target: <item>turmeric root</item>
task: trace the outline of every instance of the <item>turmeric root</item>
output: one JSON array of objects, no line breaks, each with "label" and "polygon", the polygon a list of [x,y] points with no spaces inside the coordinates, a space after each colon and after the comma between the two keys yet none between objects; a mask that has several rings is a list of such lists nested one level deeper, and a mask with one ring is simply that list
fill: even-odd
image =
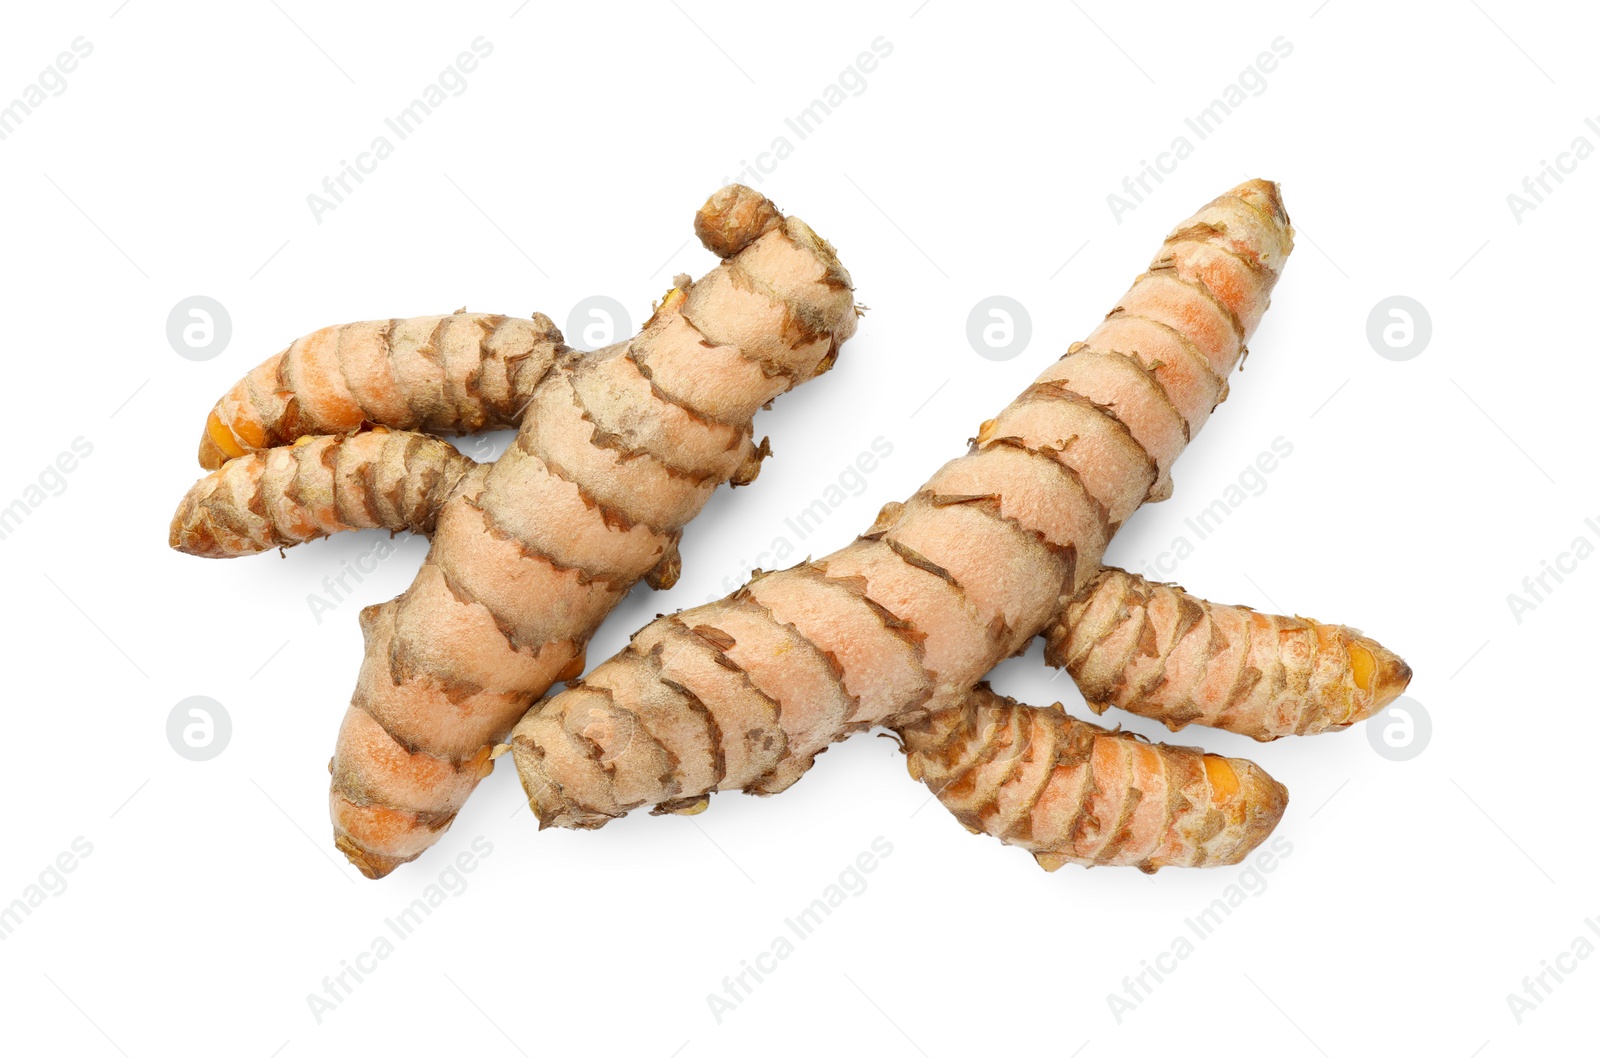
[{"label": "turmeric root", "polygon": [[228,459],[287,444],[305,435],[350,433],[367,424],[432,433],[465,434],[517,426],[523,410],[562,348],[560,333],[546,316],[529,319],[461,312],[452,315],[362,322],[324,328],[301,338],[248,373],[221,398],[207,418],[198,451],[201,467],[216,470]]},{"label": "turmeric root", "polygon": [[1069,671],[1091,708],[1099,714],[1110,705],[1164,722],[1174,732],[1191,721],[1264,740],[1346,727],[1370,716],[1400,696],[1412,672],[1398,656],[1353,629],[1299,618],[1260,614],[1247,607],[1215,604],[1193,598],[1174,586],[1154,583],[1124,571],[1107,569],[1077,594],[1047,633],[1046,662]]},{"label": "turmeric root", "polygon": [[294,444],[234,458],[190,489],[173,520],[168,543],[175,549],[203,557],[234,557],[302,543],[343,530],[366,528],[432,533],[439,508],[477,465],[446,442],[421,434],[380,428],[347,436],[301,436]]},{"label": "turmeric root", "polygon": [[[999,660],[1022,649],[1097,572],[1109,537],[1144,500],[1166,496],[1172,462],[1226,393],[1225,382],[1259,320],[1293,241],[1275,185],[1251,180],[1210,204],[1171,233],[1155,260],[1085,343],[1078,343],[997,417],[981,426],[968,454],[942,467],[908,503],[888,505],[870,530],[841,552],[757,578],[725,600],[659,619],[635,636],[628,648],[575,686],[537,705],[513,730],[510,747],[540,826],[596,827],[639,806],[694,807],[712,790],[775,793],[798,779],[826,745],[850,732],[881,724],[906,730],[937,719],[952,726],[926,733],[946,744],[973,687]],[[1275,825],[1284,803],[1276,784],[1252,771],[1230,796],[1228,848],[1182,844],[1217,840],[1209,815],[1164,821],[1168,840],[1131,845],[1130,862],[1210,862],[1247,851]],[[1049,857],[1123,857],[1069,828],[1035,848]],[[1062,745],[1080,746],[1084,731],[1052,720]],[[1144,787],[1125,784],[1118,813],[1140,803]],[[1093,811],[1094,826],[1115,829],[1109,800]],[[1179,755],[1173,774],[1193,764]],[[1213,790],[1227,785],[1219,766]]]},{"label": "turmeric root", "polygon": [[[460,317],[330,329],[295,344],[234,387],[209,419],[201,460],[243,452],[191,491],[174,523],[174,545],[200,553],[232,555],[366,524],[432,530],[432,548],[412,587],[398,599],[362,611],[366,656],[332,763],[330,802],[337,846],[369,877],[380,877],[434,844],[492,763],[492,750],[535,697],[582,672],[584,644],[603,618],[641,577],[662,588],[677,577],[677,536],[721,482],[751,482],[768,448],[752,440],[753,413],[775,396],[827,369],[857,321],[850,280],[830,245],[747,187],[731,186],[713,196],[696,217],[696,233],[725,261],[696,283],[680,279],[636,338],[586,356],[571,352],[545,318]],[[411,446],[411,434],[378,441],[318,438],[300,449],[253,451],[317,431],[349,431],[363,424],[457,431],[520,422],[518,437],[503,457],[484,467]]]},{"label": "turmeric root", "polygon": [[1253,762],[1207,754],[1197,749],[1148,743],[1135,735],[1110,731],[1068,716],[1059,705],[1047,710],[1022,705],[980,684],[959,704],[899,728],[911,775],[925,783],[966,828],[1027,849],[1049,871],[1069,862],[1085,865],[1134,865],[1150,874],[1162,866],[1214,866],[1238,863],[1271,832],[1287,804],[1287,791]]}]

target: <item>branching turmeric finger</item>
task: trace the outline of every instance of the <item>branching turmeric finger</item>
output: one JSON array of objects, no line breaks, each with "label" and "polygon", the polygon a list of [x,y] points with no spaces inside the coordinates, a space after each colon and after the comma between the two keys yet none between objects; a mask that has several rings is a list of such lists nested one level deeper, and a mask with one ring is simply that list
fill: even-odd
[{"label": "branching turmeric finger", "polygon": [[301,338],[252,370],[221,398],[208,416],[198,452],[202,468],[217,469],[228,459],[286,444],[306,435],[350,433],[367,424],[434,433],[463,434],[517,426],[533,392],[563,349],[561,334],[545,315],[525,319],[489,314],[459,312],[451,315],[359,322],[324,328]]},{"label": "branching turmeric finger", "polygon": [[947,464],[906,504],[891,504],[862,539],[832,555],[756,579],[727,599],[658,620],[641,631],[624,654],[599,666],[578,686],[541,703],[515,727],[510,746],[540,825],[595,827],[640,806],[694,804],[714,789],[774,793],[795,782],[829,743],[868,726],[908,724],[960,698],[995,665],[1049,626],[1063,598],[1094,577],[1109,537],[1143,501],[1164,495],[1170,466],[1221,397],[1293,242],[1275,185],[1250,180],[1208,206],[1172,233],[1153,262],[1086,342],[1076,344],[994,419],[982,425],[970,453]]},{"label": "branching turmeric finger", "polygon": [[171,524],[169,543],[174,549],[202,557],[234,557],[299,544],[344,530],[370,528],[431,533],[438,511],[464,477],[478,466],[446,442],[417,433],[381,429],[347,436],[303,436],[297,443],[232,459],[193,486],[180,505]]},{"label": "branching turmeric finger", "polygon": [[[1112,535],[1141,504],[1169,496],[1174,462],[1223,398],[1293,244],[1293,232],[1275,184],[1244,182],[1177,227],[1104,321],[991,420],[907,502],[887,504],[869,529],[841,551],[752,579],[726,599],[656,619],[582,680],[586,644],[600,621],[639,578],[661,588],[678,577],[678,534],[719,484],[751,481],[768,449],[752,439],[752,414],[772,397],[827,369],[856,324],[849,280],[829,244],[748,188],[724,188],[696,216],[696,233],[724,262],[696,284],[681,276],[637,338],[588,356],[574,354],[541,316],[510,345],[490,348],[505,325],[437,323],[444,338],[401,349],[368,331],[310,337],[246,379],[209,421],[201,459],[233,458],[191,491],[173,524],[173,545],[204,555],[240,554],[369,525],[431,532],[433,547],[410,590],[360,614],[367,652],[330,769],[335,844],[367,876],[380,877],[433,845],[507,746],[540,826],[596,828],[637,808],[693,815],[724,789],[772,795],[795,783],[832,742],[879,725],[897,732],[910,769],[966,827],[1030,851],[1041,865],[1207,866],[1239,863],[1282,819],[1288,793],[1253,762],[1157,743],[1003,698],[979,680],[1042,633],[1050,662],[1068,668],[1097,712],[1113,704],[1178,727],[1194,721],[1266,739],[1347,727],[1395,699],[1411,676],[1402,659],[1354,629],[1216,604],[1099,564]],[[478,466],[428,438],[384,432],[410,413],[428,429],[459,431],[518,421],[518,439],[496,463]],[[415,359],[439,370],[390,370]],[[557,680],[569,687],[529,708]]]},{"label": "branching turmeric finger", "polygon": [[1369,717],[1400,696],[1412,675],[1404,661],[1375,641],[1350,628],[1300,618],[1261,614],[1247,607],[1221,605],[1194,598],[1175,586],[1151,582],[1120,570],[1106,569],[1070,600],[1047,633],[1046,662],[1067,669],[1096,713],[1113,706],[1162,721],[1173,731],[1193,722],[1266,740],[1339,729]]},{"label": "branching turmeric finger", "polygon": [[898,728],[911,775],[925,783],[967,829],[1028,850],[1049,871],[1069,862],[1084,865],[1131,865],[1150,873],[1163,866],[1218,866],[1238,863],[1273,830],[1287,806],[1287,790],[1251,761],[1214,756],[1197,749],[1149,743],[1134,735],[1109,731],[1066,715],[1059,705],[1046,710],[1023,705],[979,685],[957,706],[935,711],[923,720]]},{"label": "branching turmeric finger", "polygon": [[752,416],[767,401],[826,369],[857,324],[850,280],[830,245],[747,187],[729,187],[711,198],[696,218],[696,230],[724,262],[696,283],[682,276],[637,338],[583,357],[563,350],[531,392],[516,441],[495,463],[465,476],[439,511],[430,554],[407,593],[361,614],[367,652],[333,760],[330,805],[337,846],[368,876],[381,876],[434,844],[491,764],[491,750],[528,706],[556,682],[582,672],[585,644],[600,622],[641,577],[664,588],[678,575],[678,534],[722,482],[749,483],[768,449],[752,439]]},{"label": "branching turmeric finger", "polygon": [[[857,326],[851,280],[829,243],[749,188],[733,184],[712,196],[695,216],[696,233],[723,262],[696,283],[681,275],[637,336],[586,356],[568,349],[550,321],[470,314],[348,325],[316,332],[255,369],[223,398],[208,420],[200,461],[215,471],[191,490],[171,524],[172,547],[213,558],[245,554],[354,528],[408,529],[432,535],[432,547],[414,583],[401,597],[361,612],[367,652],[331,764],[330,808],[336,845],[366,875],[379,878],[435,843],[496,756],[493,750],[530,703],[555,683],[581,674],[587,639],[639,579],[665,589],[679,576],[679,534],[720,484],[753,482],[771,448],[753,437],[753,416],[777,396],[827,370]],[[515,424],[520,428],[510,448],[492,464],[476,465],[447,444],[403,429],[459,433]]]}]

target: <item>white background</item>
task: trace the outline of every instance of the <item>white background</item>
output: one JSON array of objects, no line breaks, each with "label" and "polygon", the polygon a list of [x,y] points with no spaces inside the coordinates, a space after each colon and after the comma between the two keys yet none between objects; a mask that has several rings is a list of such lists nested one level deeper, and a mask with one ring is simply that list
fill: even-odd
[{"label": "white background", "polygon": [[[1192,1054],[1551,1054],[1590,1050],[1600,957],[1583,961],[1518,1021],[1507,1000],[1600,916],[1592,884],[1593,603],[1600,562],[1590,558],[1516,621],[1506,600],[1600,516],[1591,468],[1597,160],[1587,158],[1519,219],[1506,198],[1581,135],[1600,147],[1594,18],[1579,5],[1469,2],[1003,5],[746,3],[349,5],[102,2],[13,9],[0,42],[0,103],[82,35],[94,50],[0,145],[8,433],[0,505],[16,500],[78,436],[94,450],[0,547],[8,681],[1,905],[21,896],[81,836],[93,849],[0,945],[0,1037],[9,1053],[294,1055],[471,1050],[474,1054],[963,1054],[1005,1049],[1086,1057],[1174,1046]],[[1172,225],[1248,175],[1280,180],[1300,241],[1230,398],[1176,469],[1177,496],[1136,516],[1108,557],[1138,570],[1280,436],[1294,452],[1171,576],[1206,597],[1356,624],[1406,656],[1432,736],[1411,761],[1386,760],[1360,730],[1268,745],[1192,728],[1176,740],[1259,760],[1293,791],[1273,872],[1040,869],[1024,853],[966,833],[907,776],[893,741],[863,735],[831,750],[795,789],[771,800],[723,794],[697,819],[630,817],[597,833],[535,832],[511,766],[498,768],[432,854],[374,884],[330,848],[325,768],[361,655],[356,610],[403,590],[422,552],[412,540],[319,625],[307,599],[373,543],[372,533],[225,564],[178,555],[164,544],[208,407],[236,377],[299,334],[338,321],[472,309],[554,317],[592,294],[618,298],[641,323],[676,271],[703,273],[714,260],[689,239],[692,210],[782,135],[793,148],[757,185],[833,241],[871,311],[835,369],[760,418],[777,452],[753,488],[719,494],[685,538],[683,580],[664,596],[641,588],[611,617],[589,653],[598,662],[653,614],[720,596],[876,436],[894,452],[800,550],[830,552],[915,487],[1114,302]],[[315,220],[306,199],[480,35],[493,55],[336,209]],[[881,835],[894,849],[849,899],[719,1023],[707,1001]],[[319,1023],[307,1001],[478,838],[492,846],[458,890]],[[1254,892],[1120,1023],[1108,1001],[1231,883]],[[167,343],[168,311],[198,293],[225,305],[234,333],[222,356],[191,363]],[[994,293],[1027,306],[1033,338],[1014,360],[982,359],[966,341],[968,311]],[[1427,307],[1433,338],[1415,360],[1382,359],[1365,336],[1372,306],[1399,293]],[[197,764],[168,746],[167,714],[191,694],[216,698],[233,721],[225,752]],[[1184,126],[1280,36],[1293,51],[1203,143]],[[786,127],[880,36],[893,50],[808,138]],[[998,686],[1036,704],[1083,705],[1034,653],[999,670]],[[1185,133],[1195,150],[1119,219],[1106,197]]]}]

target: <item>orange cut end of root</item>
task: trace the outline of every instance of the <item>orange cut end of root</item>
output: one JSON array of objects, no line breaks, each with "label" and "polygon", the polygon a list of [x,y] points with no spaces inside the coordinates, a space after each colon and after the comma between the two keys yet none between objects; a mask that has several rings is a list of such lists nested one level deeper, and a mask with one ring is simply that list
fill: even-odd
[{"label": "orange cut end of root", "polygon": [[1348,643],[1352,676],[1359,691],[1364,692],[1367,698],[1364,704],[1357,702],[1358,707],[1349,719],[1353,722],[1370,716],[1394,701],[1405,691],[1413,674],[1411,668],[1401,658],[1371,640]]},{"label": "orange cut end of root", "polygon": [[555,676],[558,682],[577,680],[583,673],[586,666],[586,651],[581,651]]},{"label": "orange cut end of root", "polygon": [[208,416],[206,424],[206,433],[216,447],[230,460],[246,454],[246,450],[239,444],[231,430],[221,420],[213,410]]},{"label": "orange cut end of root", "polygon": [[1208,754],[1204,758],[1205,771],[1212,790],[1212,803],[1221,804],[1236,797],[1241,789],[1237,773],[1226,759]]},{"label": "orange cut end of root", "polygon": [[1358,689],[1370,693],[1373,687],[1373,680],[1377,670],[1377,662],[1371,652],[1359,644],[1350,643],[1347,648],[1351,666],[1352,675]]}]

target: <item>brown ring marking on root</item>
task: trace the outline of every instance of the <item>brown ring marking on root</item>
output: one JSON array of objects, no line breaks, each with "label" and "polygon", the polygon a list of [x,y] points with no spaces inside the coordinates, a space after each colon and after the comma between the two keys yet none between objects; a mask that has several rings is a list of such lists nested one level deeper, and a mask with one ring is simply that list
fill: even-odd
[{"label": "brown ring marking on root", "polygon": [[[988,724],[978,727],[977,722],[982,712],[975,710],[964,714],[957,730],[962,732],[963,762],[953,770],[936,794],[942,800],[944,794],[978,771],[995,763],[1002,751],[1013,752],[1012,760],[1019,763],[1031,736],[1031,720],[1018,712],[1007,713],[1008,724],[1002,732],[1000,725]],[[983,832],[986,816],[998,810],[998,796],[1013,772],[1008,771],[1006,776],[992,783],[993,788],[987,798],[968,808],[951,812],[970,830]],[[1002,744],[1002,735],[1023,739],[1025,745],[1019,749],[1014,741]],[[1018,729],[1018,723],[1026,724],[1026,728]]]},{"label": "brown ring marking on root", "polygon": [[[1140,685],[1129,692],[1134,702],[1148,699],[1165,680],[1168,662],[1186,636],[1197,628],[1201,620],[1207,616],[1198,601],[1183,593],[1173,593],[1179,615],[1174,627],[1172,636],[1164,646],[1157,644],[1154,653],[1147,652],[1146,656],[1154,657],[1159,664],[1152,666],[1152,671]],[[1146,640],[1154,641],[1156,630],[1149,611],[1149,595],[1141,609],[1145,631],[1137,638],[1142,646]],[[1162,586],[1157,586],[1157,590],[1162,590]]]},{"label": "brown ring marking on root", "polygon": [[721,729],[714,714],[702,699],[686,686],[666,676],[661,658],[661,649],[659,644],[648,652],[641,652],[656,672],[659,682],[684,698],[690,711],[701,717],[706,726],[712,761],[713,789],[718,789],[727,774],[726,757]]},{"label": "brown ring marking on root", "polygon": [[[1097,543],[1102,550],[1114,534],[1116,527],[1112,524],[1109,511],[1102,500],[1091,491],[1076,467],[1059,457],[1058,453],[1065,453],[1065,446],[1059,449],[1048,445],[1036,447],[1029,445],[1023,438],[1009,435],[991,438],[982,447],[987,448],[1002,445],[1021,451],[1054,467],[1069,479],[1083,501],[1087,503],[1101,531],[1101,538]],[[1069,445],[1075,438],[1068,438],[1065,444]]]},{"label": "brown ring marking on root", "polygon": [[548,640],[538,643],[523,643],[516,631],[508,626],[504,617],[477,597],[468,587],[461,583],[445,568],[433,560],[431,554],[424,564],[424,568],[430,565],[437,570],[443,584],[457,602],[469,607],[474,606],[481,607],[511,650],[515,653],[537,657],[545,647],[562,640]]},{"label": "brown ring marking on root", "polygon": [[[749,439],[753,437],[753,420],[731,423],[716,419],[670,397],[654,380],[646,367],[633,359],[631,342],[619,358],[630,365],[649,388],[652,398],[664,405],[678,410],[696,427],[710,434],[726,432],[734,435],[723,450],[731,453],[737,450]],[[577,370],[592,370],[594,365],[592,361],[586,359]]]},{"label": "brown ring marking on root", "polygon": [[[733,641],[724,634],[720,639],[713,633],[721,631],[708,626],[690,627],[682,620],[681,612],[667,616],[670,633],[706,652],[719,667],[734,673],[747,688],[771,707],[774,732],[784,742],[777,759],[767,770],[752,778],[742,789],[746,791],[771,776],[790,755],[790,740],[782,722],[782,703],[757,685],[746,669],[728,657],[720,643],[725,639],[731,647]],[[718,759],[721,766],[715,789],[721,789],[721,781],[726,778],[725,755],[719,744]],[[706,708],[708,716],[715,716],[700,698],[684,687],[684,692],[691,695]],[[716,729],[720,738],[720,725]],[[663,680],[674,686],[679,685]]]},{"label": "brown ring marking on root", "polygon": [[[681,793],[681,759],[658,733],[651,729],[640,712],[623,705],[608,690],[607,695],[616,709],[628,718],[632,731],[642,731],[661,752],[664,758],[663,770],[656,775],[651,777],[658,787],[668,793],[666,800],[676,799]],[[648,657],[629,642],[617,656],[631,656],[639,658],[649,667],[656,668]],[[667,679],[663,683],[670,688],[686,694],[687,689]],[[641,801],[629,807],[641,807],[645,802]],[[590,690],[603,689],[588,683]]]},{"label": "brown ring marking on root", "polygon": [[817,562],[806,562],[792,571],[817,582],[841,588],[856,599],[879,623],[885,631],[910,649],[922,674],[922,686],[918,694],[898,707],[895,712],[884,718],[867,723],[867,727],[888,724],[900,717],[916,714],[934,695],[936,690],[932,676],[926,664],[925,634],[917,632],[914,625],[900,618],[887,608],[868,595],[868,583],[865,577],[853,574],[838,576],[827,574],[824,559]]},{"label": "brown ring marking on root", "polygon": [[669,405],[678,409],[693,421],[708,427],[719,427],[735,431],[743,437],[750,437],[753,432],[753,420],[747,419],[737,422],[726,421],[710,415],[673,396],[663,389],[655,380],[651,368],[635,359],[631,345],[624,355],[650,387],[653,396],[662,403]]},{"label": "brown ring marking on root", "polygon": [[[1245,640],[1240,651],[1239,669],[1231,686],[1229,694],[1217,718],[1217,726],[1226,727],[1229,722],[1229,714],[1234,712],[1245,704],[1264,675],[1251,664],[1256,632],[1254,622],[1247,618],[1242,624]],[[1241,607],[1249,613],[1254,613],[1246,607]]]},{"label": "brown ring marking on root", "polygon": [[622,593],[630,589],[640,578],[630,573],[619,571],[591,570],[584,566],[565,564],[552,556],[538,546],[505,527],[493,512],[481,504],[477,498],[463,497],[463,503],[481,513],[488,533],[494,540],[511,544],[517,548],[521,558],[540,562],[563,574],[575,574],[577,585],[585,587],[598,583],[610,590]]},{"label": "brown ring marking on root", "polygon": [[522,454],[537,459],[547,472],[575,489],[581,501],[589,508],[599,511],[606,527],[625,531],[641,526],[654,535],[664,539],[672,537],[679,529],[655,525],[608,503],[591,494],[572,473],[558,464],[545,453],[536,448],[527,431],[519,431],[513,443]]},{"label": "brown ring marking on root", "polygon": [[[1054,776],[1062,748],[1061,729],[1052,723],[1040,725],[1050,741],[1042,752],[1049,754],[1050,762],[1040,769],[1041,774],[1033,788],[1019,801],[1017,818],[1014,823],[996,835],[1003,843],[1024,844],[1032,841],[1033,813]],[[1036,740],[1030,737],[1030,749],[1034,747]]]},{"label": "brown ring marking on root", "polygon": [[1058,544],[1050,540],[1043,531],[1024,524],[1016,516],[1003,513],[1003,497],[999,494],[944,495],[925,488],[913,495],[913,500],[923,500],[933,507],[961,506],[978,511],[1007,526],[1017,533],[1037,543],[1053,558],[1067,567],[1067,579],[1069,583],[1076,563],[1076,547],[1072,544]]},{"label": "brown ring marking on root", "polygon": [[[1172,249],[1181,244],[1203,245],[1236,259],[1252,274],[1269,286],[1275,283],[1278,277],[1261,259],[1259,251],[1252,249],[1247,253],[1243,253],[1218,240],[1216,236],[1226,236],[1226,226],[1202,222],[1174,231],[1163,243],[1164,252],[1157,257],[1158,262],[1171,257]],[[1151,270],[1156,270],[1156,265],[1152,263]]]},{"label": "brown ring marking on root", "polygon": [[1160,479],[1161,473],[1158,461],[1111,405],[1100,403],[1069,388],[1066,384],[1057,382],[1031,384],[1018,399],[1045,399],[1058,400],[1088,409],[1113,423],[1118,430],[1143,456],[1147,465],[1151,483],[1147,491]]},{"label": "brown ring marking on root", "polygon": [[695,487],[702,486],[708,482],[722,483],[727,479],[717,472],[696,473],[671,464],[662,457],[646,448],[631,446],[623,435],[605,429],[591,417],[590,412],[576,386],[572,385],[569,377],[567,385],[568,395],[579,414],[579,420],[591,426],[591,433],[587,440],[592,447],[611,453],[622,463],[637,460],[646,460],[661,468],[668,477],[686,482]]},{"label": "brown ring marking on root", "polygon": [[[1096,769],[1093,749],[1095,739],[1090,732],[1084,747],[1085,757],[1083,761],[1084,777],[1079,793],[1079,797],[1072,814],[1073,824],[1068,833],[1064,846],[1069,856],[1076,856],[1075,850],[1081,847],[1090,827],[1097,835],[1102,832],[1102,822],[1089,808],[1095,795],[1108,791],[1100,785],[1100,778]],[[1073,760],[1074,767],[1079,762]]]},{"label": "brown ring marking on root", "polygon": [[[792,302],[778,295],[770,285],[750,271],[740,258],[728,260],[730,279],[737,285],[742,284],[745,290],[758,294],[783,310],[783,322],[778,333],[787,336],[792,330],[798,332],[801,343],[791,342],[791,346],[815,342],[826,334],[831,336],[831,331],[818,331]],[[744,360],[760,368],[765,378],[786,378],[791,387],[811,377],[809,372],[803,374],[795,368],[752,353],[739,346],[733,346]],[[704,332],[686,312],[680,312],[687,323],[704,338]]]},{"label": "brown ring marking on root", "polygon": [[1172,400],[1170,395],[1151,369],[1135,356],[1117,350],[1105,349],[1080,342],[1075,344],[1073,350],[1069,350],[1069,355],[1093,355],[1101,357],[1113,357],[1130,365],[1144,380],[1155,394],[1159,402],[1171,412],[1179,424],[1186,444],[1192,439],[1190,425],[1187,419]]},{"label": "brown ring marking on root", "polygon": [[844,681],[844,670],[836,655],[822,648],[808,638],[791,622],[778,620],[769,607],[762,603],[750,593],[749,588],[758,578],[753,576],[751,580],[723,602],[750,608],[779,629],[787,629],[793,639],[803,643],[821,660],[832,676],[841,697],[849,703],[849,709],[840,722],[841,727],[853,722],[860,708],[860,698],[849,691]]},{"label": "brown ring marking on root", "polygon": [[1169,264],[1158,271],[1152,268],[1135,280],[1135,284],[1147,277],[1152,277],[1161,274],[1169,274],[1172,279],[1195,290],[1217,307],[1232,326],[1242,353],[1246,336],[1246,332],[1242,322],[1232,308],[1202,280],[1186,277],[1177,271],[1175,264]]},{"label": "brown ring marking on root", "polygon": [[[1179,339],[1180,346],[1202,369],[1207,377],[1214,381],[1219,392],[1218,404],[1226,393],[1227,381],[1225,377],[1219,374],[1207,355],[1194,343],[1193,338],[1169,323],[1141,313],[1131,313],[1121,306],[1117,306],[1107,313],[1105,318],[1119,317],[1144,322],[1167,332]],[[1126,355],[1135,356],[1138,350]]]}]

